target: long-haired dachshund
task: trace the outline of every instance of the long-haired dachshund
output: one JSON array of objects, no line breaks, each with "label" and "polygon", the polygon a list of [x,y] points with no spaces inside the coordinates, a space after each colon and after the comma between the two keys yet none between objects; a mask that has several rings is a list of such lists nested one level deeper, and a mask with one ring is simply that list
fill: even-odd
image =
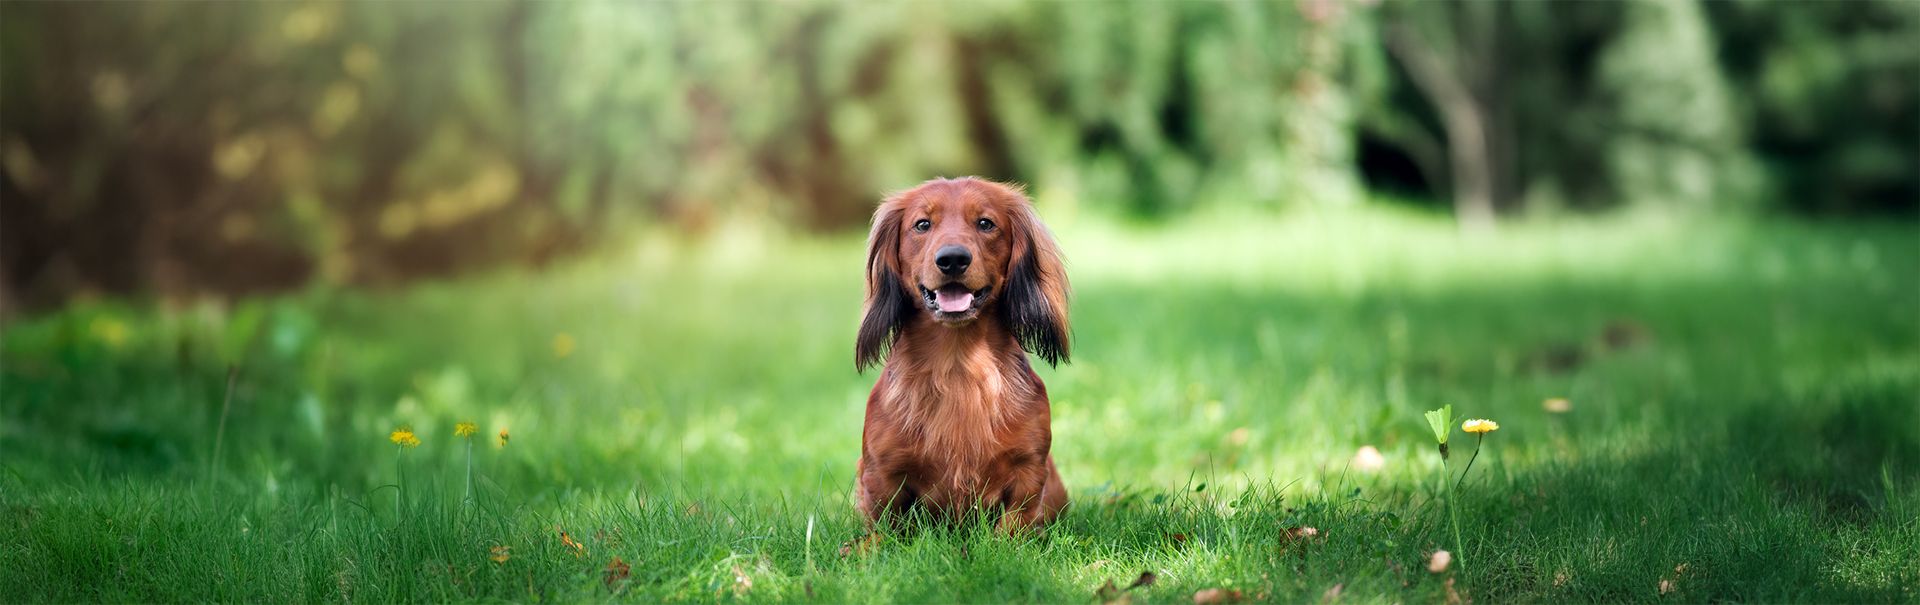
[{"label": "long-haired dachshund", "polygon": [[1028,364],[1027,350],[1053,365],[1069,359],[1068,283],[1058,247],[1021,190],[1001,184],[971,177],[932,180],[885,200],[875,213],[868,245],[865,311],[856,342],[856,368],[883,363],[883,370],[868,399],[855,494],[857,508],[872,522],[919,507],[939,519],[958,520],[975,510],[998,517],[998,527],[1010,531],[1047,525],[1067,504],[1066,490],[1052,460],[1049,401],[1044,385]]}]

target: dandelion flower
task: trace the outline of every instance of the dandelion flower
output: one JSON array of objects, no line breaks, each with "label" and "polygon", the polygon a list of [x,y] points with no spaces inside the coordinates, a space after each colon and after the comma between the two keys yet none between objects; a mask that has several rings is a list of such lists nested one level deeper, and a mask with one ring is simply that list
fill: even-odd
[{"label": "dandelion flower", "polygon": [[463,502],[470,504],[473,500],[473,445],[471,437],[479,431],[476,423],[469,421],[456,422],[455,434],[466,440],[465,446],[467,458],[466,465],[466,494]]},{"label": "dandelion flower", "polygon": [[126,324],[116,319],[103,317],[94,319],[88,326],[94,337],[112,348],[117,349],[127,342],[128,330]]},{"label": "dandelion flower", "polygon": [[503,428],[499,431],[497,440],[498,446],[503,448],[508,444],[510,437],[508,430]]},{"label": "dandelion flower", "polygon": [[1486,433],[1498,430],[1499,426],[1496,422],[1484,419],[1470,419],[1462,423],[1462,431],[1469,433]]},{"label": "dandelion flower", "polygon": [[576,342],[574,337],[570,333],[562,332],[557,334],[553,337],[551,345],[553,354],[556,358],[563,359],[569,357],[574,351],[576,347]]},{"label": "dandelion flower", "polygon": [[410,428],[402,427],[392,431],[389,437],[390,441],[405,448],[410,448],[419,446],[421,442],[415,434]]}]

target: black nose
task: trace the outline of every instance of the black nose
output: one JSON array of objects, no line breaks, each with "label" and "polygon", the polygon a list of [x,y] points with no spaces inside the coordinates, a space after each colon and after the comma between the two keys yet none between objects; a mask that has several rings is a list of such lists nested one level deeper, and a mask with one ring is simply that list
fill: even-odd
[{"label": "black nose", "polygon": [[945,275],[954,276],[961,274],[971,265],[972,254],[964,247],[957,245],[946,245],[937,250],[935,260],[936,267]]}]

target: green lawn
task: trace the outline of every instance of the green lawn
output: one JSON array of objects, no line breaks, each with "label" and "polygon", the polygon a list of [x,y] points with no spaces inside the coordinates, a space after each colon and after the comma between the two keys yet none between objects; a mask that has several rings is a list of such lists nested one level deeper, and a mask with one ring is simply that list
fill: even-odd
[{"label": "green lawn", "polygon": [[[799,239],[733,226],[695,243],[657,235],[543,272],[517,271],[383,292],[318,291],[220,308],[94,302],[4,326],[0,393],[0,601],[1008,601],[1095,602],[1099,587],[1153,571],[1158,581],[1127,594],[1134,601],[1192,602],[1195,592],[1216,587],[1258,601],[1446,602],[1450,590],[1476,602],[1605,600],[1920,602],[1920,228],[1912,224],[1707,223],[1639,216],[1511,226],[1491,238],[1462,241],[1444,219],[1379,210],[1200,218],[1157,229],[1054,217],[1074,281],[1075,361],[1041,373],[1053,395],[1054,451],[1075,504],[1045,536],[1015,540],[977,528],[934,528],[888,537],[865,553],[839,554],[863,527],[847,502],[869,375],[852,370],[862,256],[858,238]],[[1443,405],[1501,422],[1457,493],[1458,542],[1439,488],[1439,460],[1421,412]],[[454,423],[478,422],[471,449],[476,499],[463,505],[468,450]],[[223,436],[218,435],[228,358],[241,363]],[[1365,444],[1384,453],[1383,468],[1363,471],[1349,462]],[[402,452],[387,436],[408,424],[425,444]],[[1455,420],[1453,470],[1474,450]],[[1444,574],[1425,569],[1435,547],[1457,555]],[[1554,396],[1570,400],[1564,414],[1542,408]]]}]

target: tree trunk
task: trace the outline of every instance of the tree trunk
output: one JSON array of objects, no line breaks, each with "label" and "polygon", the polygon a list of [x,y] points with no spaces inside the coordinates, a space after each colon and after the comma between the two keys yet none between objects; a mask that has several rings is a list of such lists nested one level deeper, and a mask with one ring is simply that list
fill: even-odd
[{"label": "tree trunk", "polygon": [[1419,41],[1416,35],[1404,26],[1392,26],[1386,33],[1387,48],[1406,70],[1415,85],[1440,113],[1445,131],[1452,174],[1456,218],[1462,230],[1472,232],[1491,230],[1495,225],[1493,164],[1489,150],[1487,114],[1482,104],[1472,93],[1455,68],[1451,69],[1440,60],[1429,46]]}]

